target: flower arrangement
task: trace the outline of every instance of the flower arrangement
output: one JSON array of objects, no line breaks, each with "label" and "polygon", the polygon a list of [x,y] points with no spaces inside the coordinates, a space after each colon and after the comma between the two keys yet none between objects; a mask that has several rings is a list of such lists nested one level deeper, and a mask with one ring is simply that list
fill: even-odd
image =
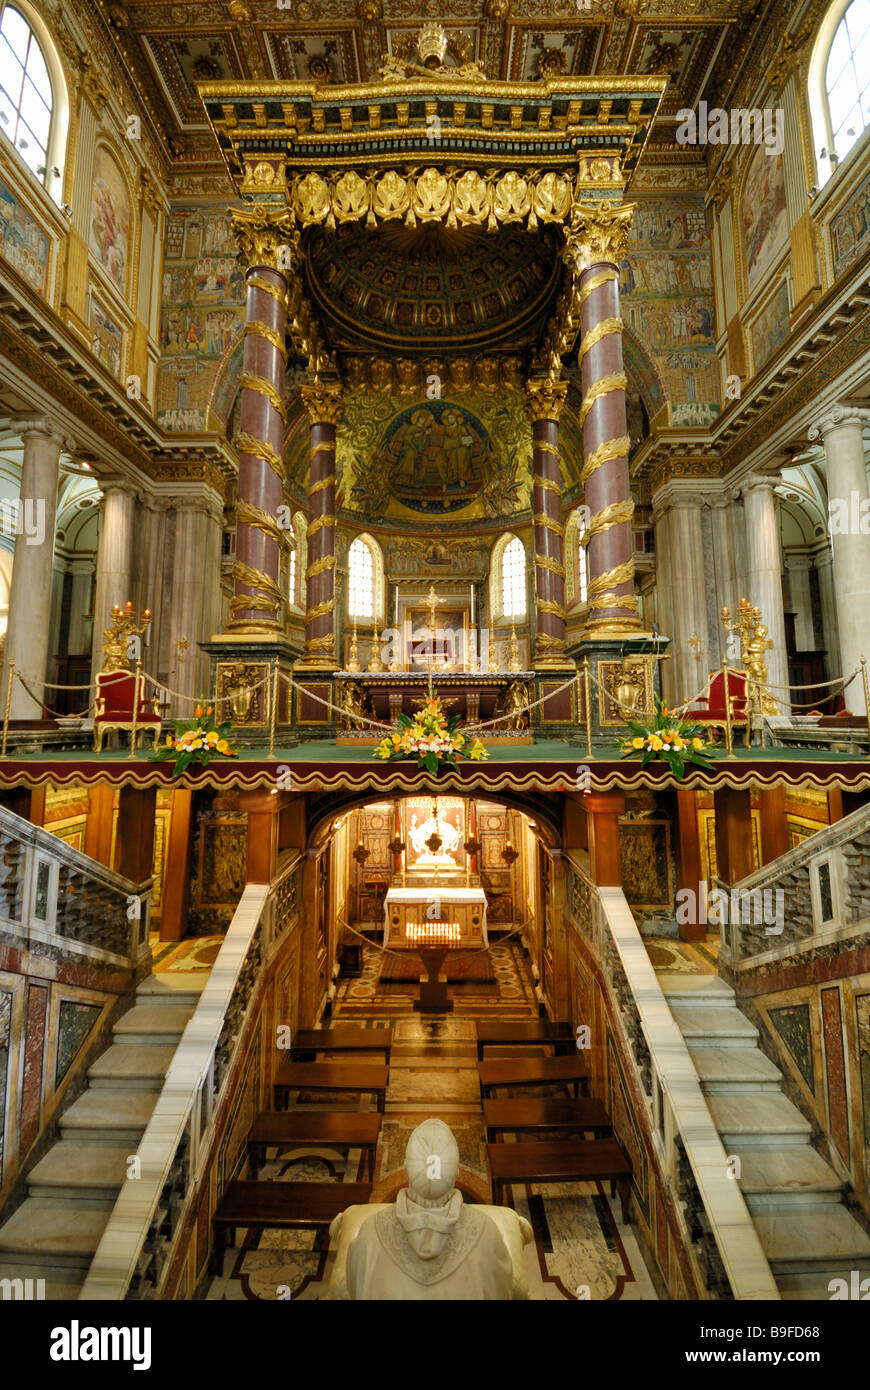
[{"label": "flower arrangement", "polygon": [[620,739],[623,757],[641,755],[642,767],[657,758],[667,762],[674,775],[682,780],[687,762],[708,769],[711,765],[711,750],[717,746],[706,738],[704,726],[684,721],[668,710],[667,706],[656,697],[654,717],[649,725],[638,721],[626,721],[630,734]]},{"label": "flower arrangement", "polygon": [[460,715],[446,715],[443,700],[431,691],[413,717],[400,712],[395,731],[375,746],[374,755],[386,761],[416,757],[419,767],[435,774],[442,765],[454,765],[463,758],[478,761],[488,758],[487,751],[480,739],[470,737],[459,730]]},{"label": "flower arrangement", "polygon": [[193,720],[173,720],[174,734],[167,734],[163,745],[159,747],[152,756],[152,761],[164,761],[175,758],[173,776],[180,776],[193,761],[206,766],[215,756],[235,757],[239,754],[229,743],[228,736],[231,726],[230,719],[216,724],[214,717],[214,705],[204,709],[203,704],[197,704]]}]

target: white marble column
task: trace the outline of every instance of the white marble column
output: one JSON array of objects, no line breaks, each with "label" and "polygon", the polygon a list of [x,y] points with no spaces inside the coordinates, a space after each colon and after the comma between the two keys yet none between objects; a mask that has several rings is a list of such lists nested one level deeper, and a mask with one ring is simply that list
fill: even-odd
[{"label": "white marble column", "polygon": [[[64,442],[62,434],[44,417],[13,420],[12,426],[23,439],[23,461],[20,492],[20,531],[16,538],[3,673],[0,691],[5,705],[7,674],[10,662],[25,676],[39,682],[46,678],[49,649],[53,564],[60,454]],[[19,682],[14,681],[10,713],[12,719],[40,719],[42,715],[41,699],[33,699]],[[41,698],[42,690],[34,684],[34,692]]]},{"label": "white marble column", "polygon": [[112,607],[116,604],[123,607],[131,597],[133,545],[136,490],[132,483],[122,479],[110,479],[100,483],[103,492],[96,572],[92,642],[92,681],[102,668],[103,660],[103,630],[109,626]]},{"label": "white marble column", "polygon": [[[870,422],[870,410],[836,404],[809,429],[809,438],[823,441],[826,457],[829,512],[833,549],[834,590],[842,667],[841,674],[846,675],[858,666],[862,655],[870,661],[870,513],[863,430]],[[859,675],[844,691],[845,706],[857,714],[866,713],[862,681]]]},{"label": "white marble column", "polygon": [[[656,525],[657,587],[659,596],[666,590],[669,597],[669,618],[671,643],[669,649],[671,673],[668,683],[673,701],[680,702],[695,695],[702,686],[709,670],[718,663],[711,651],[706,607],[707,589],[701,516],[704,499],[703,494],[673,479],[657,491],[653,500],[654,518]],[[658,568],[663,554],[667,555],[662,588]],[[666,531],[660,535],[660,521],[667,514]]]},{"label": "white marble column", "polygon": [[789,593],[789,610],[795,613],[795,637],[796,649],[800,651],[814,650],[816,646],[813,619],[810,574],[812,567],[812,558],[807,555],[790,554],[785,556],[785,566],[788,577]]},{"label": "white marble column", "polygon": [[[654,529],[656,564],[656,619],[660,636],[672,637],[673,627],[673,612],[670,583],[671,553],[670,533],[671,503],[659,490],[653,498],[652,511]],[[660,673],[662,696],[666,703],[675,703],[675,678],[672,658],[660,663]]]},{"label": "white marble column", "polygon": [[771,686],[782,688],[773,690],[773,697],[785,712],[789,703],[785,689],[788,679],[782,586],[782,567],[774,490],[779,480],[777,475],[751,475],[742,486],[744,502],[747,572],[746,598],[759,608],[773,646],[766,654],[768,679]]}]

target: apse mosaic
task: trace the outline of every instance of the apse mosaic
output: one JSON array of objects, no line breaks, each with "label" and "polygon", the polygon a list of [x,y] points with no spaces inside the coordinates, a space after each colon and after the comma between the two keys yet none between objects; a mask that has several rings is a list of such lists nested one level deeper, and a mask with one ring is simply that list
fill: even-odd
[{"label": "apse mosaic", "polygon": [[347,399],[345,419],[339,428],[337,454],[342,477],[342,502],[345,507],[372,518],[426,514],[457,519],[510,515],[529,506],[531,483],[531,435],[519,394],[508,390],[491,396],[481,392],[462,398],[419,401],[411,406],[394,398],[359,392]]}]

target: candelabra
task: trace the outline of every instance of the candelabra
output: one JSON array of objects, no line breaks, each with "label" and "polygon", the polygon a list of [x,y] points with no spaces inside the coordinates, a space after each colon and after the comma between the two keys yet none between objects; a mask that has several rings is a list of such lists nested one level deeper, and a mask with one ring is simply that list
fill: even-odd
[{"label": "candelabra", "polygon": [[358,657],[358,646],[357,621],[354,617],[352,636],[349,657],[347,664],[347,670],[354,673],[359,672],[361,668]]}]

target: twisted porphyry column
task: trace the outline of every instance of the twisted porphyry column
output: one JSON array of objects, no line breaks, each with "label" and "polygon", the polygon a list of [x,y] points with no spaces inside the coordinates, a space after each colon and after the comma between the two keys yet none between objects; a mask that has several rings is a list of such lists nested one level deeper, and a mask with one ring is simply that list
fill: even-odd
[{"label": "twisted porphyry column", "polygon": [[335,643],[335,507],[336,465],[336,430],[344,411],[343,396],[338,384],[315,382],[300,389],[311,423],[310,448],[308,546],[306,632],[306,646],[301,665],[310,668],[334,668],[336,662]]},{"label": "twisted porphyry column", "polygon": [[587,536],[589,614],[586,626],[587,635],[630,632],[640,628],[634,585],[633,537],[631,523],[634,507],[631,497],[628,462],[629,444],[626,411],[627,379],[623,369],[622,338],[623,323],[619,311],[619,264],[625,259],[632,209],[603,203],[594,208],[581,209],[568,236],[565,257],[578,279],[578,296],[581,338],[578,353],[582,391],[579,419],[583,432],[584,462],[581,479],[590,513]]},{"label": "twisted porphyry column", "polygon": [[284,474],[282,456],[286,412],[284,386],[286,356],[285,333],[287,306],[287,282],[283,268],[289,264],[291,230],[287,213],[273,213],[260,206],[233,212],[233,228],[246,269],[247,301],[243,363],[240,431],[236,442],[239,453],[236,547],[230,627],[231,631],[279,635],[280,601],[279,565],[282,536],[277,520],[283,500]]},{"label": "twisted porphyry column", "polygon": [[525,402],[526,413],[532,424],[533,440],[533,511],[535,550],[535,594],[536,610],[535,667],[564,666],[566,642],[565,592],[560,461],[558,447],[558,423],[565,400],[568,382],[544,378],[529,380]]}]

